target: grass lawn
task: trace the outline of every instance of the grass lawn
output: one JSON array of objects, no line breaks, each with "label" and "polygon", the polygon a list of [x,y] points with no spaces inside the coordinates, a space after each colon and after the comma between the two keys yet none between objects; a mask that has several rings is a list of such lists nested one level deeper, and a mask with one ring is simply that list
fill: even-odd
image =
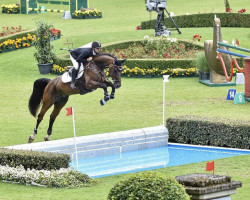
[{"label": "grass lawn", "polygon": [[[3,183],[0,182],[0,188],[1,200],[30,200],[34,199],[53,200],[104,200],[107,198],[109,190],[111,189],[113,185],[124,178],[130,176],[130,174],[126,174],[124,175],[120,175],[103,178],[98,179],[99,183],[92,187],[83,188],[75,189],[58,189],[42,188],[31,186],[27,186],[15,184]],[[233,158],[220,159],[215,161],[215,173],[222,175],[230,175],[232,178],[232,180],[242,181],[244,187],[237,189],[237,194],[232,195],[232,200],[249,200],[250,178],[249,174],[250,168],[250,155],[246,156],[240,156]],[[185,174],[198,173],[205,173],[205,162],[200,163],[192,164],[181,166],[172,167],[156,170],[156,171],[167,176],[171,176],[172,177]]]},{"label": "grass lawn", "polygon": [[[162,78],[146,79],[122,78],[122,88],[117,90],[115,99],[109,102],[103,107],[99,106],[99,101],[103,96],[103,91],[99,90],[84,96],[77,95],[71,97],[66,107],[74,106],[76,118],[76,132],[78,136],[145,127],[159,125],[162,121]],[[60,29],[63,35],[60,40],[53,41],[57,54],[65,53],[58,49],[65,47],[66,38],[72,40],[75,48],[91,41],[98,40],[104,44],[121,41],[137,39],[141,39],[146,35],[153,36],[154,30],[135,31],[135,27],[143,21],[149,20],[149,13],[145,10],[144,0],[105,0],[90,0],[90,6],[103,11],[103,18],[87,20],[62,20],[62,13],[53,13],[28,15],[18,14],[0,14],[0,27],[16,27],[20,25],[25,29],[31,29],[35,27],[35,20],[42,18],[53,24],[56,29]],[[40,75],[33,55],[36,50],[32,47],[25,49],[0,54],[0,64],[1,68],[0,77],[0,106],[0,146],[4,146],[27,143],[28,137],[31,134],[37,120],[29,114],[27,105],[29,97],[32,91],[33,82],[40,77],[55,78],[55,75]],[[239,91],[244,92],[244,86],[211,88],[198,83],[198,78],[170,78],[170,82],[166,84],[166,117],[190,114],[240,120],[250,120],[250,102],[243,105],[235,105],[230,101],[225,100],[229,88],[235,88]],[[100,183],[95,187],[70,190],[66,189],[48,189],[0,183],[0,199],[81,199],[98,200],[105,199],[110,188],[123,177],[123,175],[99,179]],[[234,179],[243,181],[243,187],[233,199],[246,200],[250,189],[250,179],[249,174],[250,156],[224,159],[216,161],[216,173],[232,175]],[[192,1],[176,0],[168,2],[168,12],[174,11],[175,15],[192,14],[208,12],[225,12],[224,1],[219,2],[215,0],[207,1],[194,0]],[[65,116],[67,111],[63,108],[54,125],[52,140],[72,137],[72,119]],[[223,39],[230,42],[237,38],[240,42],[240,46],[250,49],[250,28],[222,28]],[[181,28],[182,34],[173,31],[171,37],[192,40],[193,35],[198,34],[202,36],[201,44],[206,40],[212,40],[213,28]],[[158,170],[162,173],[173,176],[187,173],[204,172],[204,163],[175,167]],[[41,124],[35,142],[42,141],[47,131],[50,110]],[[250,6],[247,0],[231,1],[230,6],[235,11],[245,8],[249,14]],[[16,0],[1,0],[0,4],[16,3]],[[157,13],[152,13],[152,18],[155,19]],[[230,166],[226,170],[224,166]]]}]

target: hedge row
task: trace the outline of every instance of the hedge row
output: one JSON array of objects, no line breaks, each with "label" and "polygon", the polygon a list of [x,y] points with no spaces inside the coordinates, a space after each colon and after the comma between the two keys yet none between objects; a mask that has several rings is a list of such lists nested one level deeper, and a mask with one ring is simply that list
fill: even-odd
[{"label": "hedge row", "polygon": [[[167,69],[168,68],[173,69],[177,68],[186,69],[192,68],[198,66],[195,66],[195,59],[127,59],[124,65],[131,69],[135,67],[138,67],[142,69],[149,69],[158,68],[161,70]],[[61,67],[70,66],[72,65],[72,63],[69,57],[69,54],[63,54],[55,57],[54,64],[61,66]],[[237,60],[240,67],[243,67],[243,60],[244,59],[240,58],[235,59]]]},{"label": "hedge row", "polygon": [[27,34],[34,35],[36,35],[36,30],[34,29],[30,30],[20,32],[22,33],[17,33],[10,35],[5,36],[0,38],[0,43],[1,43],[9,39],[14,40],[17,38],[27,37]]},{"label": "hedge row", "polygon": [[250,125],[249,121],[227,120],[229,119],[223,120],[224,119],[211,118],[196,116],[178,116],[180,117],[167,118],[167,126],[169,133],[169,142],[190,144],[199,145],[207,145],[223,147],[227,147],[245,149],[250,149]]},{"label": "hedge row", "polygon": [[66,54],[56,55],[56,56],[53,61],[53,63],[60,66],[60,67],[71,66],[72,66],[72,63],[70,58],[70,54],[68,53]]},{"label": "hedge row", "polygon": [[127,59],[125,63],[125,65],[129,68],[139,67],[143,69],[149,69],[158,68],[161,70],[167,69],[168,68],[172,69],[176,68],[180,68],[184,69],[193,68],[194,66],[194,61],[195,59],[155,59]]},{"label": "hedge row", "polygon": [[[174,16],[173,18],[178,27],[186,28],[195,27],[213,27],[213,22],[215,14],[221,21],[221,27],[236,27],[249,28],[250,26],[250,14],[234,13],[203,13],[205,14],[184,15],[178,16]],[[141,28],[144,29],[154,29],[155,27],[156,20],[150,20],[152,21],[147,21],[141,22]],[[176,28],[170,19],[170,18],[165,18],[165,19],[163,24],[168,28]]]},{"label": "hedge row", "polygon": [[53,170],[63,168],[67,168],[69,167],[69,163],[71,159],[69,155],[65,154],[54,153],[46,152],[41,152],[25,150],[16,150],[4,148],[0,148],[0,165],[4,165],[3,166],[7,165],[11,167],[16,167],[21,165],[26,169],[47,170]]},{"label": "hedge row", "polygon": [[[169,68],[173,69],[174,68],[179,68],[186,69],[194,67],[194,59],[172,59],[174,60],[166,59],[127,59],[124,65],[131,69],[135,67],[139,67],[143,69],[149,69],[158,68],[162,70]],[[55,57],[54,64],[58,65],[62,67],[67,66],[71,66],[72,64],[68,54],[63,54]]]}]

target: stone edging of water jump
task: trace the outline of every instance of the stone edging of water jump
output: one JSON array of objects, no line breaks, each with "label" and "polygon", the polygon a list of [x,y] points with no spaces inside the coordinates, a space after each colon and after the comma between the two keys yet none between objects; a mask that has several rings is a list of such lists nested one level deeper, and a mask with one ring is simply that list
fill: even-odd
[{"label": "stone edging of water jump", "polygon": [[[168,129],[164,126],[156,126],[152,127],[123,131],[119,131],[115,132],[84,136],[76,137],[76,141],[78,154],[78,157],[89,157],[120,153],[123,152],[152,148],[163,146],[167,146],[168,142]],[[74,142],[74,138],[63,139],[29,144],[25,144],[12,146],[8,146],[7,148],[14,149],[41,151],[49,152],[64,153],[72,155],[75,151]]]}]

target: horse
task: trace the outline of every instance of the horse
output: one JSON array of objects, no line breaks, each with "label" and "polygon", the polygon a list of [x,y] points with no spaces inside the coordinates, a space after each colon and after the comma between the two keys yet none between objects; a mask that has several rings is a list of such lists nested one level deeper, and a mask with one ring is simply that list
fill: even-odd
[{"label": "horse", "polygon": [[[57,77],[52,80],[45,78],[37,79],[34,83],[33,87],[33,91],[30,97],[28,105],[30,113],[35,117],[40,106],[42,103],[42,107],[37,117],[37,121],[36,126],[33,131],[32,135],[29,136],[28,142],[31,143],[33,142],[37,133],[38,127],[48,109],[54,104],[53,110],[50,116],[49,125],[47,132],[47,136],[43,139],[48,142],[50,135],[51,137],[53,124],[56,118],[59,114],[61,110],[66,104],[68,100],[70,95],[79,94],[83,95],[91,92],[101,87],[104,91],[104,98],[100,102],[102,106],[110,99],[114,99],[115,89],[121,88],[121,73],[123,68],[122,63],[126,60],[119,60],[111,54],[99,54],[92,57],[92,61],[88,62],[84,67],[84,72],[82,76],[78,79],[77,79],[75,84],[76,88],[72,89],[70,86],[70,82],[66,83],[62,83],[62,76]],[[112,82],[107,78],[104,69],[108,69],[109,76],[112,78],[113,82]],[[107,87],[112,87],[111,95],[108,94]]]}]

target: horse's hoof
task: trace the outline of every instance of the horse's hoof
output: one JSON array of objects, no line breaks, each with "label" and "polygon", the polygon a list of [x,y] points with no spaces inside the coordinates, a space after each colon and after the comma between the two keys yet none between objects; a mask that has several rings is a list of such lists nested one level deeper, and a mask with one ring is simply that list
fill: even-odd
[{"label": "horse's hoof", "polygon": [[34,140],[30,135],[29,138],[28,143],[32,143]]},{"label": "horse's hoof", "polygon": [[103,99],[101,100],[100,101],[101,106],[104,106],[106,103],[107,102]]},{"label": "horse's hoof", "polygon": [[104,99],[105,103],[106,102],[110,100],[110,96],[105,96]]},{"label": "horse's hoof", "polygon": [[49,141],[49,138],[48,137],[44,137],[44,141]]},{"label": "horse's hoof", "polygon": [[110,97],[110,99],[114,99],[115,97],[115,96],[111,94]]}]

